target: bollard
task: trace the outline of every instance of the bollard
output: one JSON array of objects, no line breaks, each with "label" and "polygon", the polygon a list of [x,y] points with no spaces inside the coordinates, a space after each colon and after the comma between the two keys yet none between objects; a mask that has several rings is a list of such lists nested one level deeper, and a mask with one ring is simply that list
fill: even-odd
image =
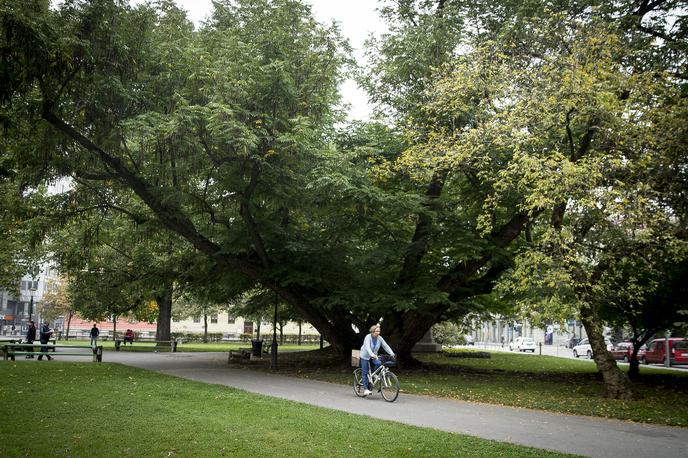
[{"label": "bollard", "polygon": [[539,342],[539,355],[542,355],[542,342]]}]

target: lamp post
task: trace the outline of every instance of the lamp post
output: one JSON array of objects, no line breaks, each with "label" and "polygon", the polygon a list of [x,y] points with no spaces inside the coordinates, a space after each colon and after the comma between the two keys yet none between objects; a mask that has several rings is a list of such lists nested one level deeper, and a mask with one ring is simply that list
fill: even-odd
[{"label": "lamp post", "polygon": [[273,320],[273,337],[271,349],[271,370],[277,370],[278,366],[277,365],[277,345],[278,347],[276,336],[277,317],[278,297],[277,293],[275,293],[274,313]]},{"label": "lamp post", "polygon": [[29,321],[32,321],[33,306],[34,294],[36,292],[37,288],[37,281],[36,281],[32,278],[31,284],[29,288],[30,293],[29,314]]}]

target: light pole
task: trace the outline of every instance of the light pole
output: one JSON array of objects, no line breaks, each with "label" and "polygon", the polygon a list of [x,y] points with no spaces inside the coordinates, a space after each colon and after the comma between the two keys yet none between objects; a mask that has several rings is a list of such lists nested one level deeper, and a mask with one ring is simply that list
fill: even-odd
[{"label": "light pole", "polygon": [[271,370],[278,370],[277,349],[278,346],[276,336],[277,316],[278,298],[278,294],[275,292],[274,312],[273,321],[273,337],[271,349]]},{"label": "light pole", "polygon": [[30,294],[29,315],[29,321],[32,321],[33,306],[34,294],[36,292],[37,288],[37,281],[36,281],[32,278],[31,284],[29,288]]}]

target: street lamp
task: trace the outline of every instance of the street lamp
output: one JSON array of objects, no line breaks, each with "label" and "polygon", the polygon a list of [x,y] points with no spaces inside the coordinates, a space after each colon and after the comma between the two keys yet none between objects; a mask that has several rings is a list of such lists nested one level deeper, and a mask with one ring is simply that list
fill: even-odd
[{"label": "street lamp", "polygon": [[277,347],[278,347],[276,335],[277,318],[278,296],[277,292],[275,292],[274,312],[273,321],[273,337],[271,349],[271,370],[278,370],[278,364]]},{"label": "street lamp", "polygon": [[38,281],[33,278],[32,279],[31,284],[29,288],[30,293],[29,316],[29,321],[32,321],[33,306],[34,294],[35,293],[37,289],[37,285]]}]

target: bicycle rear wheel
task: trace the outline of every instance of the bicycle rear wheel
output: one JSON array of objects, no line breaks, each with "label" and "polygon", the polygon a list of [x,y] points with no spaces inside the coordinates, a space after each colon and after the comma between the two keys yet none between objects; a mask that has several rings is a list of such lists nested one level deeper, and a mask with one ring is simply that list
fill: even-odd
[{"label": "bicycle rear wheel", "polygon": [[390,371],[387,371],[382,377],[380,381],[380,390],[383,397],[387,402],[392,402],[396,400],[398,396],[399,392],[399,383],[398,379],[396,375]]},{"label": "bicycle rear wheel", "polygon": [[355,394],[360,397],[364,397],[364,388],[362,382],[362,372],[361,368],[356,368],[353,373],[353,389]]}]

